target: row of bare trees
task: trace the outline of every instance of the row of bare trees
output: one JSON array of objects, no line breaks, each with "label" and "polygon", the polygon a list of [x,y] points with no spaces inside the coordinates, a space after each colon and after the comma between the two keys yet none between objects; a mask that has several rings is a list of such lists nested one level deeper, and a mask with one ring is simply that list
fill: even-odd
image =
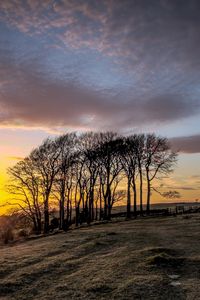
[{"label": "row of bare trees", "polygon": [[32,151],[29,156],[18,162],[15,166],[8,169],[10,177],[10,182],[7,188],[12,197],[11,205],[17,205],[24,214],[26,214],[33,224],[36,232],[48,232],[50,227],[50,209],[53,207],[59,211],[59,228],[66,230],[74,217],[76,225],[83,222],[89,223],[94,220],[111,219],[111,212],[114,202],[121,200],[126,200],[127,212],[127,216],[129,219],[132,213],[137,214],[138,204],[142,215],[143,207],[144,189],[146,198],[146,213],[150,212],[151,195],[153,186],[153,180],[158,179],[159,176],[165,176],[172,172],[177,156],[170,148],[169,141],[165,138],[159,137],[154,134],[137,134],[125,137],[112,132],[88,132],[80,135],[73,132],[58,137],[58,138],[45,140],[42,145]]}]

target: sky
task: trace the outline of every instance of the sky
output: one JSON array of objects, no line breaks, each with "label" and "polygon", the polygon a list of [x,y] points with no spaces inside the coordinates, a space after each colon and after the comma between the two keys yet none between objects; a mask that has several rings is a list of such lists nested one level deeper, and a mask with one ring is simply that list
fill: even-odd
[{"label": "sky", "polygon": [[25,156],[46,137],[69,131],[104,130],[113,130],[125,134],[141,132],[152,132],[170,138],[173,148],[180,150],[179,161],[174,174],[167,182],[167,187],[179,190],[183,200],[194,200],[200,198],[200,58],[199,54],[200,42],[200,0],[53,0],[0,0],[0,177],[0,195],[2,203],[7,196],[3,187],[7,180],[6,168]]}]

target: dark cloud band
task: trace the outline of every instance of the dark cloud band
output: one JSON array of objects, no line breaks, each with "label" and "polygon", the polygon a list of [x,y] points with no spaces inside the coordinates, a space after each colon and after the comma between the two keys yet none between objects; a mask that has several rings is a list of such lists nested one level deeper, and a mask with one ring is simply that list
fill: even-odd
[{"label": "dark cloud band", "polygon": [[174,150],[179,151],[183,153],[200,153],[200,135],[195,135],[193,136],[179,137],[173,138],[171,139],[171,143],[174,149]]}]

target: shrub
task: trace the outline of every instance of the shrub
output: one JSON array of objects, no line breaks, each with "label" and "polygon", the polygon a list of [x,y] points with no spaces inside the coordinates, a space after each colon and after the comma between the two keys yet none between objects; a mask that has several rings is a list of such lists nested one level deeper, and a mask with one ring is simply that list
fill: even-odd
[{"label": "shrub", "polygon": [[51,230],[58,228],[59,226],[59,219],[55,217],[51,220],[51,224],[50,229],[53,229]]},{"label": "shrub", "polygon": [[28,232],[24,229],[20,229],[18,233],[18,237],[27,237],[28,236]]},{"label": "shrub", "polygon": [[2,238],[5,244],[6,244],[10,241],[13,241],[14,240],[14,236],[13,232],[11,228],[9,228],[5,230],[2,234]]}]

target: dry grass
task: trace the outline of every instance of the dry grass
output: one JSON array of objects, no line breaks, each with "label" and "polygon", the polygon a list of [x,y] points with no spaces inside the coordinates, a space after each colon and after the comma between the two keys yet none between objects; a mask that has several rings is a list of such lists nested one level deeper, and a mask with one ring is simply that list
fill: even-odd
[{"label": "dry grass", "polygon": [[199,215],[193,215],[189,220],[180,216],[176,218],[170,217],[166,218],[144,219],[115,223],[110,223],[97,226],[93,226],[30,241],[12,246],[8,246],[0,248],[0,291],[1,299],[134,299],[189,299],[200,299],[200,219]]}]

